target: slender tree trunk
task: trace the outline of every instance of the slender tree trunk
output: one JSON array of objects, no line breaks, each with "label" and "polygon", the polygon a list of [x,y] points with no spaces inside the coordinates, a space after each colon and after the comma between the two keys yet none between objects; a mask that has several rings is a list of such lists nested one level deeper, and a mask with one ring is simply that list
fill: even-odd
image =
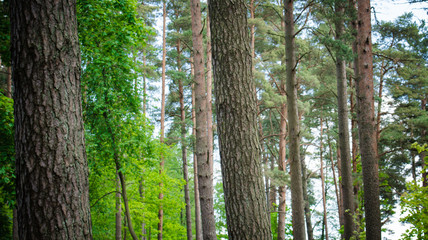
[{"label": "slender tree trunk", "polygon": [[297,96],[296,62],[295,51],[295,42],[294,23],[293,8],[294,0],[285,0],[285,27],[286,49],[286,69],[287,89],[286,87],[288,110],[288,121],[289,127],[288,129],[290,142],[289,145],[290,170],[291,178],[292,211],[293,236],[295,240],[306,240],[305,229],[305,223],[304,214],[302,184],[300,156],[300,134],[298,117]]},{"label": "slender tree trunk", "polygon": [[358,110],[357,115],[358,119],[360,144],[363,176],[364,198],[366,222],[366,233],[367,239],[374,240],[381,240],[381,225],[380,212],[379,189],[378,160],[376,155],[377,149],[374,109],[373,70],[373,62],[371,34],[371,9],[369,0],[358,0],[358,65],[359,73],[356,86],[357,94],[357,102]]},{"label": "slender tree trunk", "polygon": [[[165,124],[165,106],[166,72],[166,0],[163,0],[163,27],[162,32],[163,30],[162,39],[163,37],[162,44],[162,77],[161,110],[161,119],[160,138],[160,142],[164,144]],[[160,202],[158,216],[159,221],[158,226],[158,240],[163,240],[163,215],[164,217],[163,208],[163,184],[162,180],[159,184],[160,189],[159,198]],[[161,157],[159,173],[161,175],[163,174],[164,166],[164,159],[162,155]]]},{"label": "slender tree trunk", "polygon": [[320,166],[321,186],[322,191],[323,209],[323,224],[325,227],[325,239],[327,240],[329,239],[328,230],[327,213],[326,204],[326,200],[325,181],[324,172],[323,153],[323,137],[322,139],[323,133],[323,119],[321,115],[320,120],[320,144],[319,148],[320,152]]},{"label": "slender tree trunk", "polygon": [[[348,114],[347,97],[348,96],[347,91],[346,64],[343,54],[339,50],[336,54],[336,72],[337,84],[338,106],[338,117],[339,139],[340,154],[341,158],[340,160],[342,177],[340,183],[341,183],[341,187],[344,211],[342,212],[344,221],[344,232],[343,237],[347,240],[351,238],[354,234],[354,230],[355,228],[353,219],[354,209],[353,186],[349,140]],[[342,39],[345,32],[344,20],[342,16],[344,16],[344,9],[343,2],[338,1],[335,4],[336,22],[335,20],[336,34],[336,40],[340,41],[342,44],[346,44]]]},{"label": "slender tree trunk", "polygon": [[122,238],[121,234],[122,230],[122,225],[121,210],[121,206],[120,182],[119,176],[117,170],[116,173],[116,180],[115,178],[116,184],[116,192],[115,196],[116,200],[116,223],[116,230],[115,234],[116,240],[121,240]]},{"label": "slender tree trunk", "polygon": [[210,169],[210,175],[213,176],[213,122],[212,99],[212,61],[211,38],[211,34],[209,14],[208,12],[207,17],[207,28],[206,32],[207,36],[207,61],[206,66],[207,64],[206,71],[207,75],[206,76],[206,93],[207,115],[207,135],[208,151],[207,153],[209,169]]},{"label": "slender tree trunk", "polygon": [[12,98],[12,74],[10,65],[7,69],[7,82],[6,97],[11,98]]},{"label": "slender tree trunk", "polygon": [[[183,167],[183,177],[185,181],[184,190],[184,194],[186,206],[185,208],[186,214],[186,219],[187,239],[190,240],[192,239],[192,232],[191,221],[192,223],[191,215],[191,211],[190,198],[188,180],[187,152],[186,133],[187,133],[186,124],[185,112],[184,97],[184,91],[183,82],[181,78],[178,80],[179,86],[179,95],[180,109],[181,131],[181,140],[180,138],[181,144],[182,155]],[[177,50],[177,60],[178,72],[181,72],[181,62],[180,57],[181,55],[180,42],[178,39],[176,48]]]},{"label": "slender tree trunk", "polygon": [[89,203],[89,186],[82,114],[80,80],[80,52],[78,40],[75,1],[31,1],[17,0],[10,2],[11,18],[12,69],[15,91],[14,96],[15,124],[16,176],[17,208],[20,239],[92,239],[91,221]]},{"label": "slender tree trunk", "polygon": [[110,116],[108,116],[108,111],[105,111],[103,116],[107,127],[107,131],[108,131],[110,135],[113,153],[114,162],[115,162],[116,171],[120,180],[122,193],[121,191],[121,193],[125,209],[125,215],[128,228],[129,231],[133,240],[138,240],[138,238],[133,228],[130,212],[129,207],[126,186],[126,180],[124,175],[122,171],[121,170],[122,168],[119,157],[119,150],[116,139],[116,134],[115,134],[110,122]]},{"label": "slender tree trunk", "polygon": [[198,178],[201,212],[203,239],[216,239],[215,223],[213,203],[213,171],[208,152],[208,134],[207,117],[208,119],[207,108],[206,85],[205,81],[203,51],[202,30],[201,17],[200,0],[191,0],[192,33],[195,79],[195,93],[196,115],[196,148],[198,167]]},{"label": "slender tree trunk", "polygon": [[147,107],[147,84],[146,73],[147,75],[146,66],[147,62],[145,52],[144,50],[143,55],[143,65],[144,69],[143,78],[143,114],[146,115]]},{"label": "slender tree trunk", "polygon": [[342,226],[344,225],[344,221],[343,216],[344,218],[343,212],[343,208],[341,198],[340,190],[338,186],[338,181],[336,175],[336,169],[334,161],[332,148],[331,144],[331,140],[329,137],[328,139],[329,153],[330,157],[331,167],[333,175],[333,179],[334,183],[336,197],[338,209],[339,221],[340,226]]},{"label": "slender tree trunk", "polygon": [[[278,170],[284,172],[286,171],[286,139],[287,131],[286,126],[287,108],[286,103],[282,103],[280,110],[280,128],[279,147]],[[279,186],[278,191],[279,198],[278,211],[278,240],[285,240],[285,229],[286,207],[286,185],[282,186]],[[281,82],[279,91],[281,96],[285,96],[285,78],[281,78]]]},{"label": "slender tree trunk", "polygon": [[257,130],[257,102],[254,83],[252,77],[252,63],[249,34],[247,30],[247,14],[246,1],[242,0],[235,1],[227,0],[219,0],[217,1],[210,1],[209,8],[211,22],[215,84],[216,104],[218,124],[221,162],[227,220],[227,224],[229,239],[256,239],[263,240],[272,238],[266,200],[263,191],[264,186],[261,166],[260,145]]},{"label": "slender tree trunk", "polygon": [[[420,158],[422,162],[422,169],[425,169],[426,166],[425,159],[427,152],[428,151],[422,151],[420,154]],[[422,174],[422,183],[423,187],[427,187],[428,186],[427,173],[425,170]],[[428,95],[425,95],[425,98],[421,100],[421,109],[424,113],[426,110],[426,108]],[[421,132],[421,139],[425,139],[426,137],[427,130],[426,129],[422,129]],[[427,236],[426,232],[425,235],[426,236]]]},{"label": "slender tree trunk", "polygon": [[[194,187],[195,209],[195,224],[196,236],[196,240],[201,240],[203,239],[202,230],[201,215],[200,200],[199,194],[198,173],[197,159],[196,148],[196,143],[194,143],[193,161],[194,173]],[[192,84],[192,118],[193,124],[192,135],[196,137],[196,124],[195,97],[194,84]],[[191,63],[191,74],[192,78],[194,75],[193,60],[192,57],[190,61]]]},{"label": "slender tree trunk", "polygon": [[312,240],[314,239],[313,232],[313,228],[311,218],[311,212],[308,195],[307,182],[309,179],[308,177],[306,165],[304,157],[303,156],[301,160],[302,170],[302,186],[303,190],[304,206],[305,215],[306,223],[306,228],[308,239],[308,240]]}]

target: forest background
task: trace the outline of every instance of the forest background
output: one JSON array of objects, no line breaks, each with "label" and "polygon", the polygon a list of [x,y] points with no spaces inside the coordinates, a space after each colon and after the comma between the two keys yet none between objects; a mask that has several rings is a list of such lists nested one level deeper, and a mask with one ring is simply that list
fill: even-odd
[{"label": "forest background", "polygon": [[[185,239],[189,224],[192,237],[197,238],[199,211],[195,206],[195,157],[194,108],[192,22],[189,1],[80,0],[77,5],[79,38],[82,56],[82,86],[86,144],[89,165],[90,201],[94,239],[121,239],[137,235],[141,239],[156,238],[161,231],[164,239]],[[428,88],[427,53],[428,45],[426,21],[427,2],[409,4],[404,1],[373,1],[372,23],[373,27],[375,92],[380,167],[382,227],[389,239],[418,237],[426,233],[428,217],[424,211],[425,201],[423,147],[427,142],[428,116],[426,108]],[[354,95],[352,59],[352,31],[350,26],[343,45],[334,39],[335,27],[334,1],[296,1],[295,13],[297,29],[301,29],[297,37],[300,125],[302,130],[301,153],[307,206],[305,210],[308,234],[318,239],[338,239],[342,233],[340,215],[341,208],[340,171],[338,144],[335,62],[335,51],[343,51],[349,55],[347,71],[349,78],[348,100],[350,126],[355,129]],[[278,188],[285,185],[285,237],[292,238],[291,213],[288,166],[283,169],[279,166],[281,129],[281,108],[286,102],[281,84],[285,71],[284,25],[281,1],[249,1],[249,25],[254,41],[252,45],[254,67],[253,72],[257,90],[264,176],[274,238],[278,238],[279,211]],[[7,1],[2,1],[1,36],[1,76],[0,129],[1,133],[0,198],[2,202],[0,235],[5,239],[12,239],[15,201],[14,178],[13,111],[10,63]],[[217,147],[216,124],[212,127],[214,148],[214,195],[215,225],[218,238],[227,239],[226,217]],[[355,218],[360,234],[364,236],[361,169],[355,131],[351,131],[354,186],[357,213]],[[205,59],[209,61],[207,6],[202,2],[202,17]],[[167,18],[166,23],[164,68],[162,61],[162,10]],[[208,64],[205,71],[208,79],[210,70]],[[160,208],[164,214],[160,220]]]}]

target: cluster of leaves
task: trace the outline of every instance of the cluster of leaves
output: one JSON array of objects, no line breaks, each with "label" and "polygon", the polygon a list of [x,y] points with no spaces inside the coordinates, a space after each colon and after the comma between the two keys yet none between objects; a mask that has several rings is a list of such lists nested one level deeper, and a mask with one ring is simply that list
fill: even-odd
[{"label": "cluster of leaves", "polygon": [[[406,215],[399,220],[401,221],[413,225],[413,227],[409,229],[402,235],[403,239],[413,239],[417,236],[417,239],[422,239],[427,237],[428,233],[428,198],[426,197],[428,194],[428,187],[421,186],[421,185],[414,181],[407,183],[407,191],[401,197],[400,205],[402,209],[401,215]],[[420,153],[428,151],[428,147],[427,144],[422,145],[422,146],[417,143],[412,144],[412,148],[417,150],[419,154]],[[428,164],[428,155],[422,160],[425,161],[425,167],[421,172],[427,172],[426,164]]]}]

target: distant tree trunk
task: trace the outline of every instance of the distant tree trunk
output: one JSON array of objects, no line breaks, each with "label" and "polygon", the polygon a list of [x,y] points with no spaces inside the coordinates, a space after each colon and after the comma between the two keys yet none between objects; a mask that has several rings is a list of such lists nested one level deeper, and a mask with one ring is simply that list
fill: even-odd
[{"label": "distant tree trunk", "polygon": [[324,227],[323,228],[325,231],[325,239],[327,240],[329,239],[328,230],[327,213],[326,204],[326,200],[325,181],[324,172],[323,153],[323,137],[322,139],[323,133],[323,119],[321,115],[320,120],[320,144],[319,148],[320,152],[320,166],[321,186],[322,191],[323,209],[323,223]]},{"label": "distant tree trunk", "polygon": [[374,240],[381,240],[381,225],[380,212],[379,189],[378,160],[376,155],[377,151],[376,132],[375,126],[374,105],[373,74],[373,62],[371,32],[371,9],[369,0],[358,0],[358,65],[359,73],[356,84],[358,113],[357,111],[359,133],[363,178],[365,214],[366,218],[366,229],[367,239]]},{"label": "distant tree trunk", "polygon": [[[280,106],[280,130],[279,145],[279,149],[278,170],[284,172],[286,171],[286,144],[287,130],[286,126],[287,110],[287,104],[283,102]],[[279,200],[278,207],[278,240],[285,240],[286,203],[286,185],[282,186],[279,186],[278,191]],[[286,96],[286,88],[285,90],[286,79],[284,75],[280,79],[280,85],[278,90],[280,95],[284,97]],[[285,22],[284,17],[281,21],[281,28],[284,32],[285,28]],[[281,66],[285,66],[285,62],[281,58]]]},{"label": "distant tree trunk", "polygon": [[[287,110],[286,103],[281,104],[280,117],[280,128],[279,151],[278,166],[278,170],[284,172],[286,171],[286,137],[287,133],[286,124],[286,120]],[[285,229],[286,207],[286,187],[285,185],[279,186],[278,191],[279,198],[278,211],[278,240],[285,240]],[[285,97],[285,79],[282,77],[280,87],[280,95]]]},{"label": "distant tree trunk", "polygon": [[330,159],[332,172],[333,174],[333,178],[335,190],[336,197],[338,210],[339,220],[340,227],[344,225],[344,221],[343,216],[344,218],[343,212],[343,208],[341,198],[340,190],[338,186],[338,179],[336,176],[336,169],[334,161],[333,152],[331,144],[331,140],[329,136],[328,138],[328,142]]},{"label": "distant tree trunk", "polygon": [[266,200],[263,191],[264,186],[260,158],[260,145],[257,130],[257,103],[252,76],[252,63],[249,34],[247,30],[247,15],[246,1],[242,0],[234,1],[226,0],[210,1],[209,7],[212,35],[215,88],[221,163],[229,239],[256,239],[263,240],[272,238]]},{"label": "distant tree trunk", "polygon": [[311,211],[309,202],[307,185],[308,177],[306,165],[304,157],[301,158],[302,172],[302,187],[303,191],[304,207],[306,223],[306,228],[308,239],[308,240],[312,240],[314,239],[313,232],[313,228],[311,218]]},{"label": "distant tree trunk", "polygon": [[[344,239],[349,240],[354,234],[354,223],[353,219],[354,209],[353,186],[351,163],[351,159],[349,143],[348,110],[347,101],[347,95],[346,62],[342,52],[338,51],[336,54],[336,72],[337,84],[338,106],[338,117],[339,139],[340,154],[341,158],[340,160],[342,177],[340,182],[341,186],[343,205],[344,233],[343,235]],[[346,43],[342,40],[345,32],[344,19],[345,10],[342,1],[335,1],[335,7],[336,19],[335,23],[336,33],[336,40],[344,44]]]},{"label": "distant tree trunk", "polygon": [[115,234],[116,240],[121,240],[122,238],[121,234],[122,230],[122,226],[121,209],[121,203],[120,198],[121,200],[120,187],[120,180],[117,171],[116,172],[116,180],[115,178],[116,184],[116,192],[115,196],[116,200],[116,222],[115,221],[116,226],[116,230]]},{"label": "distant tree trunk", "polygon": [[12,76],[11,69],[10,65],[7,69],[7,82],[6,97],[11,98],[12,98]]},{"label": "distant tree trunk", "polygon": [[[185,208],[186,212],[186,219],[187,239],[190,240],[192,239],[192,232],[191,221],[192,223],[191,215],[190,196],[189,192],[188,177],[187,154],[187,150],[186,135],[187,131],[186,126],[185,110],[184,99],[184,91],[183,82],[181,78],[178,80],[179,88],[179,101],[180,105],[181,135],[181,140],[180,138],[182,154],[183,170],[183,177],[185,181],[184,190],[184,194],[186,206]],[[177,49],[177,60],[178,72],[181,72],[181,61],[180,57],[181,55],[181,51],[180,40],[177,40],[176,51]]]},{"label": "distant tree trunk", "polygon": [[10,2],[11,30],[12,68],[15,91],[14,98],[15,124],[16,176],[17,208],[20,239],[92,239],[89,196],[88,169],[87,165],[82,114],[80,80],[80,52],[77,31],[75,1],[51,1],[47,0],[35,1],[16,0]]},{"label": "distant tree trunk", "polygon": [[213,203],[213,171],[208,152],[208,131],[207,120],[208,116],[207,111],[206,87],[205,78],[204,60],[201,17],[200,0],[191,0],[192,33],[195,79],[195,93],[196,115],[196,148],[198,167],[198,178],[201,212],[202,227],[203,239],[216,239],[215,223]]},{"label": "distant tree trunk", "polygon": [[110,116],[108,115],[108,111],[105,111],[103,116],[107,129],[110,135],[112,148],[113,152],[113,158],[115,163],[116,171],[120,180],[121,186],[121,193],[125,209],[125,215],[128,228],[129,231],[133,240],[137,240],[138,238],[133,228],[130,212],[129,208],[127,192],[126,187],[126,180],[124,175],[122,171],[122,167],[119,156],[119,149],[117,144],[116,135],[114,132],[114,130],[111,125],[112,125],[110,121]]},{"label": "distant tree trunk", "polygon": [[[161,115],[160,142],[164,144],[165,125],[164,127],[165,121],[165,106],[166,72],[166,0],[163,0],[163,23],[162,32],[163,30],[162,36],[163,40],[162,41],[162,77],[161,110]],[[163,182],[160,182],[159,185],[160,190],[159,197],[160,202],[158,216],[159,221],[158,226],[158,240],[163,240],[163,215],[164,217],[163,208]],[[162,175],[164,167],[164,159],[161,155],[159,174]]]},{"label": "distant tree trunk", "polygon": [[146,68],[146,59],[145,50],[143,53],[143,65],[144,69],[143,78],[143,114],[146,115],[147,109],[147,84],[146,73],[147,75]]},{"label": "distant tree trunk", "polygon": [[[424,160],[426,156],[427,151],[422,151],[420,154],[420,158],[422,162],[422,169],[425,169],[426,165],[425,160]],[[427,187],[428,186],[427,173],[425,170],[422,174],[422,183],[423,187]],[[421,110],[425,112],[426,110],[426,109],[428,94],[421,100]],[[426,137],[427,130],[426,129],[422,129],[421,132],[421,139],[425,139]],[[425,236],[427,236],[426,233]]]},{"label": "distant tree trunk", "polygon": [[296,62],[295,51],[295,40],[293,8],[294,0],[285,0],[285,28],[286,50],[286,71],[287,87],[286,87],[288,110],[288,129],[290,142],[289,145],[290,172],[291,176],[292,213],[293,237],[297,240],[306,240],[303,200],[302,183],[300,156],[300,134],[298,117],[297,96]]},{"label": "distant tree trunk", "polygon": [[208,163],[211,174],[213,177],[213,122],[212,99],[212,59],[211,40],[211,36],[209,12],[207,18],[207,26],[206,30],[207,38],[207,46],[206,44],[207,52],[207,57],[206,70],[207,74],[206,79],[206,89],[207,95],[206,93],[207,113],[207,136],[208,150],[207,155],[208,159]]},{"label": "distant tree trunk", "polygon": [[[196,143],[194,142],[193,162],[194,172],[194,185],[195,217],[195,224],[196,236],[196,240],[201,240],[203,239],[202,232],[201,213],[200,202],[199,192],[198,175],[196,147],[195,148]],[[193,124],[192,135],[196,137],[196,126],[195,101],[195,97],[194,84],[192,84],[192,118]],[[191,57],[191,75],[193,78],[194,74],[193,61]]]}]

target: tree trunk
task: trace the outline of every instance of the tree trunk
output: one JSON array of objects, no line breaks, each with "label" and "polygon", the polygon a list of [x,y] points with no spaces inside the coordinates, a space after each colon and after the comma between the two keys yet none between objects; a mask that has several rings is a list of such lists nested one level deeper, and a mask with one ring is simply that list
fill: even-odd
[{"label": "tree trunk", "polygon": [[115,234],[116,240],[121,240],[122,238],[121,234],[122,228],[121,209],[121,204],[120,197],[121,199],[120,188],[120,180],[118,174],[116,170],[116,192],[115,196],[116,200],[116,223],[115,221],[116,226],[116,230]]},{"label": "tree trunk", "polygon": [[13,225],[12,234],[13,240],[19,240],[19,231],[17,215],[17,209],[15,206],[13,209]]},{"label": "tree trunk", "polygon": [[126,182],[125,177],[122,171],[121,172],[122,168],[119,157],[119,151],[116,139],[116,134],[115,134],[110,122],[110,116],[108,116],[108,111],[104,111],[104,112],[103,116],[106,124],[107,130],[108,131],[110,135],[113,153],[113,156],[117,173],[121,184],[121,188],[122,192],[121,193],[125,209],[125,215],[128,228],[129,231],[133,240],[137,240],[138,238],[133,228],[130,212],[129,207],[126,186]]},{"label": "tree trunk", "polygon": [[261,167],[260,145],[257,130],[257,102],[254,83],[252,77],[252,63],[249,34],[247,30],[247,15],[246,2],[242,0],[234,1],[226,0],[210,1],[209,7],[212,35],[215,89],[221,163],[229,239],[272,239],[270,225],[264,189],[264,185]]},{"label": "tree trunk", "polygon": [[[328,138],[328,142],[330,159],[332,172],[333,174],[333,178],[335,190],[335,193],[337,202],[339,219],[339,225],[342,226],[344,225],[344,221],[343,208],[341,197],[340,190],[338,186],[338,182],[335,171],[336,171],[336,169],[334,161],[333,152],[331,144],[331,140],[329,136]],[[342,237],[343,239],[343,235],[342,233]]]},{"label": "tree trunk", "polygon": [[[194,173],[194,187],[195,209],[195,224],[196,236],[196,240],[202,240],[203,238],[202,233],[201,212],[200,203],[199,192],[198,175],[196,147],[195,148],[196,143],[194,143],[193,161]],[[193,124],[192,135],[196,137],[196,124],[195,103],[195,97],[194,84],[192,84],[192,118]],[[194,74],[194,70],[192,62],[193,62],[192,57],[190,61],[191,63],[191,75],[193,78]]]},{"label": "tree trunk", "polygon": [[374,109],[373,71],[373,57],[372,53],[370,4],[370,0],[358,0],[358,63],[359,75],[356,83],[358,112],[357,112],[359,132],[363,178],[365,214],[366,218],[366,229],[367,239],[376,240],[381,239],[381,225],[380,212],[379,189],[378,160],[376,155],[377,149]]},{"label": "tree trunk", "polygon": [[205,71],[204,66],[201,16],[200,1],[198,0],[191,0],[192,33],[195,80],[195,93],[196,115],[196,148],[198,168],[198,178],[201,212],[203,239],[216,239],[215,223],[213,203],[213,171],[208,152],[207,100],[206,97]]},{"label": "tree trunk", "polygon": [[[164,144],[165,124],[165,105],[166,71],[166,0],[163,0],[163,30],[162,28],[163,33],[162,38],[163,38],[162,43],[162,77],[161,110],[161,119],[160,138],[160,142]],[[158,217],[159,221],[158,226],[158,240],[163,240],[163,215],[164,217],[163,208],[163,182],[159,183],[160,192],[158,197],[160,201],[159,208]],[[164,168],[164,159],[161,155],[159,174],[162,175]]]},{"label": "tree trunk", "polygon": [[12,98],[12,74],[10,65],[7,69],[7,82],[6,97],[11,98]]},{"label": "tree trunk", "polygon": [[[186,206],[185,208],[186,212],[186,219],[187,239],[190,240],[192,239],[192,232],[191,221],[192,223],[191,215],[190,194],[189,194],[188,175],[187,154],[187,150],[186,135],[187,131],[186,126],[185,110],[184,99],[184,91],[183,82],[181,78],[178,80],[179,88],[179,99],[180,107],[181,133],[181,137],[180,142],[181,140],[182,159],[183,163],[183,177],[185,181],[184,190],[184,194]],[[177,60],[178,72],[181,72],[181,62],[180,58],[181,54],[180,41],[178,39],[176,48],[177,50]]]},{"label": "tree trunk", "polygon": [[33,1],[16,0],[10,2],[11,16],[12,70],[15,89],[14,101],[15,119],[16,177],[17,207],[20,239],[91,239],[92,235],[89,202],[88,170],[86,156],[82,114],[80,80],[80,53],[77,32],[75,1],[54,1],[42,0],[37,2]]},{"label": "tree trunk", "polygon": [[[355,228],[353,219],[354,209],[353,184],[351,165],[351,159],[349,143],[348,111],[347,100],[347,89],[346,66],[345,57],[343,53],[337,50],[336,57],[336,72],[337,84],[338,106],[338,117],[339,139],[340,154],[341,158],[340,160],[342,177],[340,181],[341,185],[343,204],[344,233],[343,235],[344,239],[349,240],[354,234],[354,230]],[[341,44],[346,44],[342,39],[345,32],[343,15],[344,17],[344,7],[341,1],[335,3],[335,12],[337,17],[335,22],[336,34],[336,40],[341,42]]]},{"label": "tree trunk", "polygon": [[[280,119],[280,132],[279,147],[278,170],[284,172],[286,171],[286,131],[287,133],[286,124],[286,120],[287,110],[286,103],[281,104]],[[286,207],[286,185],[282,186],[279,186],[278,191],[279,198],[278,211],[278,240],[285,240],[285,229]],[[282,77],[281,82],[280,90],[281,96],[285,96],[285,82]]]},{"label": "tree trunk", "polygon": [[329,239],[328,230],[327,213],[326,204],[326,200],[325,181],[324,172],[323,153],[323,143],[322,139],[323,133],[323,119],[321,115],[320,120],[320,144],[319,148],[320,152],[320,166],[321,186],[322,191],[323,209],[323,225],[324,225],[323,229],[325,229],[325,239],[327,240]]},{"label": "tree trunk", "polygon": [[312,240],[314,239],[313,232],[313,228],[311,218],[311,212],[308,195],[307,184],[308,178],[305,160],[303,156],[301,160],[302,170],[302,187],[303,191],[304,207],[306,223],[306,228],[308,239],[308,240]]},{"label": "tree trunk", "polygon": [[293,0],[285,0],[285,28],[286,50],[286,76],[287,82],[286,87],[288,111],[288,129],[290,142],[289,145],[290,172],[291,178],[292,212],[293,237],[297,240],[306,240],[305,229],[305,225],[303,201],[301,166],[300,159],[300,134],[298,117],[297,96],[296,62],[295,51],[295,35],[294,31]]},{"label": "tree trunk", "polygon": [[[426,158],[427,151],[422,151],[420,154],[420,159],[422,163],[422,169],[425,169],[426,167],[425,156]],[[426,171],[423,171],[422,176],[422,185],[423,187],[427,187],[428,186],[427,173]],[[421,100],[421,109],[424,113],[426,111],[426,107],[428,95],[425,95],[425,98]],[[421,132],[421,139],[425,139],[426,137],[427,130],[426,129],[422,129]],[[426,233],[425,236],[427,235]]]}]

